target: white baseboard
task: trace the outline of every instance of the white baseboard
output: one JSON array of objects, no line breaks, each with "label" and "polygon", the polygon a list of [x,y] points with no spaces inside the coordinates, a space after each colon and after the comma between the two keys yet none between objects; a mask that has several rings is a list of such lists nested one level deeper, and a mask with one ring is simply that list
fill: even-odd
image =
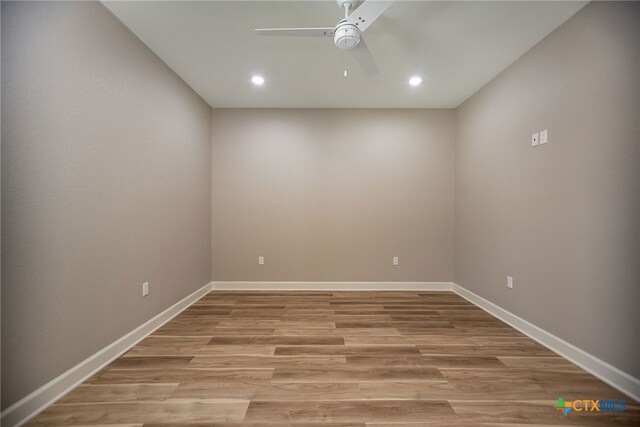
[{"label": "white baseboard", "polygon": [[98,352],[9,407],[1,413],[0,422],[5,427],[20,426],[28,421],[51,404],[67,393],[73,388],[80,384],[135,345],[210,291],[213,283],[209,283],[165,310],[145,323]]},{"label": "white baseboard", "polygon": [[212,284],[212,290],[243,290],[266,291],[377,291],[452,291],[452,282],[281,282],[259,281],[214,281]]},{"label": "white baseboard", "polygon": [[606,383],[640,402],[640,380],[581,349],[573,345],[539,327],[454,283],[451,288],[454,292],[528,336],[546,347],[584,369]]}]

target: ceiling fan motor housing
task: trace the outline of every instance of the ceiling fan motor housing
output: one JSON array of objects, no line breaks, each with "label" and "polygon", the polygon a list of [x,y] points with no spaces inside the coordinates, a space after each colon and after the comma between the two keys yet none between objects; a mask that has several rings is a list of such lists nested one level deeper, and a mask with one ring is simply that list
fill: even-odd
[{"label": "ceiling fan motor housing", "polygon": [[360,41],[360,31],[355,25],[347,23],[346,21],[341,21],[336,28],[334,34],[334,43],[338,48],[347,50],[356,47]]}]

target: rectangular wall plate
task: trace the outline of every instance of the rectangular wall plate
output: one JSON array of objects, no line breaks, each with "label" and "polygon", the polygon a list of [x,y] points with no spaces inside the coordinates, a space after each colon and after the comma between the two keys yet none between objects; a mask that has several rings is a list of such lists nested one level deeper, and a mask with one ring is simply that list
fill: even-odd
[{"label": "rectangular wall plate", "polygon": [[149,291],[149,282],[144,282],[142,286],[142,293],[143,297],[148,295]]},{"label": "rectangular wall plate", "polygon": [[531,146],[537,146],[539,143],[539,133],[533,133],[531,136]]}]

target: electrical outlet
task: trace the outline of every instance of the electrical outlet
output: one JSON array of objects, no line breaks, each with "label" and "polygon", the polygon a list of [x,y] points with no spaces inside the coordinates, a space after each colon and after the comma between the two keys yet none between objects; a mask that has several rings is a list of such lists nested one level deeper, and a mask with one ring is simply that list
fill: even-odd
[{"label": "electrical outlet", "polygon": [[264,256],[259,256],[258,259],[258,264],[260,265],[264,265]]},{"label": "electrical outlet", "polygon": [[546,130],[544,130],[540,132],[539,140],[539,144],[546,144],[548,141],[548,131]]},{"label": "electrical outlet", "polygon": [[399,265],[399,257],[393,257],[392,261],[394,266],[395,266]]},{"label": "electrical outlet", "polygon": [[513,287],[513,277],[511,276],[507,276],[507,287],[510,289],[514,288]]},{"label": "electrical outlet", "polygon": [[533,133],[531,136],[531,146],[538,146],[539,142],[539,133]]},{"label": "electrical outlet", "polygon": [[149,282],[144,282],[142,285],[142,293],[143,297],[148,295],[149,293]]}]

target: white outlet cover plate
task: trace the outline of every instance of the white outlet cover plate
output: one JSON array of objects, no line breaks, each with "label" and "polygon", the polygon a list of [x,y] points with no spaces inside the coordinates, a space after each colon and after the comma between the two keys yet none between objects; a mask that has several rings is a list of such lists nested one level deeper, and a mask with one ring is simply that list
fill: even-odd
[{"label": "white outlet cover plate", "polygon": [[548,140],[547,135],[548,137],[548,131],[546,130],[540,131],[539,144],[546,144]]},{"label": "white outlet cover plate", "polygon": [[531,146],[537,146],[539,143],[539,134],[537,133],[533,133],[531,137]]}]

